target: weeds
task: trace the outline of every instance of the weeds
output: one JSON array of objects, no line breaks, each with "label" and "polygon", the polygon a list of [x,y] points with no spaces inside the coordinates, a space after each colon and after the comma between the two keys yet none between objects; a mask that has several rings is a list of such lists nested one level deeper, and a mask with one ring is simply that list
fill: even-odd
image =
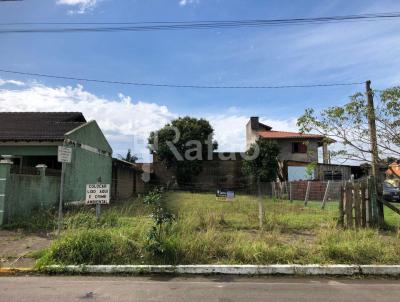
[{"label": "weeds", "polygon": [[48,209],[46,210],[38,210],[34,211],[29,215],[19,216],[14,218],[12,222],[6,225],[2,226],[3,229],[21,229],[27,232],[36,232],[51,231],[55,229],[56,225],[55,209]]},{"label": "weeds", "polygon": [[95,229],[93,230],[81,230],[77,232],[71,233],[64,236],[53,244],[47,252],[38,262],[39,266],[55,262],[62,264],[128,264],[134,262],[133,260],[140,259],[140,249],[134,241],[127,237],[120,234],[116,234],[109,231]]},{"label": "weeds", "polygon": [[146,249],[151,255],[156,260],[165,260],[171,258],[171,249],[166,238],[169,234],[171,223],[175,220],[175,216],[169,212],[165,203],[163,199],[162,190],[156,188],[147,195],[144,199],[144,203],[151,206],[152,210],[151,216],[153,220],[153,224],[149,231],[147,235]]},{"label": "weeds", "polygon": [[264,231],[258,231],[257,200],[250,196],[237,196],[233,202],[216,201],[214,194],[170,193],[166,194],[159,190],[152,192],[141,200],[136,200],[104,209],[99,222],[96,221],[94,212],[86,208],[79,208],[67,213],[64,221],[66,230],[63,236],[44,252],[39,261],[40,265],[57,263],[66,264],[260,264],[291,263],[304,264],[315,263],[328,264],[333,263],[354,264],[392,264],[400,262],[400,243],[398,229],[399,218],[387,214],[388,220],[397,232],[380,232],[366,229],[360,230],[340,230],[336,228],[337,207],[336,203],[328,203],[325,210],[320,210],[320,204],[312,202],[305,208],[302,202],[295,201],[291,203],[283,201],[277,202],[265,199],[266,225]]}]

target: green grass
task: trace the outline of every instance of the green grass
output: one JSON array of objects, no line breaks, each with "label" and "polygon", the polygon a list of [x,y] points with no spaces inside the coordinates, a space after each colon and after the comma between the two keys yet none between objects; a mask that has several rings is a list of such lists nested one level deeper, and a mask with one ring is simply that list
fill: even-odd
[{"label": "green grass", "polygon": [[371,229],[351,230],[344,230],[336,228],[337,218],[337,203],[328,203],[325,210],[320,210],[321,202],[309,202],[307,207],[300,201],[263,200],[265,208],[265,225],[263,231],[258,230],[258,201],[255,197],[238,195],[233,202],[216,201],[214,194],[170,193],[165,196],[168,207],[176,216],[176,220],[171,226],[162,244],[162,255],[152,255],[146,248],[148,232],[152,225],[149,207],[142,204],[142,200],[133,200],[123,204],[103,208],[101,219],[97,222],[93,209],[83,207],[71,210],[66,215],[64,221],[65,230],[61,238],[54,241],[51,247],[44,252],[38,263],[40,265],[57,263],[62,264],[253,264],[296,263],[300,264],[317,263],[396,264],[400,263],[400,242],[398,229],[400,221],[400,217],[387,211],[386,215],[390,231],[380,232]]}]

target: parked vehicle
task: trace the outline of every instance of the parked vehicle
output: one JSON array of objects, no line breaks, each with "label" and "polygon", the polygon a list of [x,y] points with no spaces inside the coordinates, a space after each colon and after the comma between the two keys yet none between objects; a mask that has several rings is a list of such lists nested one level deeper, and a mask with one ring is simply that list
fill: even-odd
[{"label": "parked vehicle", "polygon": [[383,196],[385,200],[392,202],[400,202],[400,187],[391,182],[385,181],[383,185]]}]

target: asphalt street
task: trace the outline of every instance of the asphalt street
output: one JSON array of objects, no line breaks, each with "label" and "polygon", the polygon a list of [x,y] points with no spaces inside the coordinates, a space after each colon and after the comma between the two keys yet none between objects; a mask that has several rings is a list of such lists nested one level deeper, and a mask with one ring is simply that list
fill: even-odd
[{"label": "asphalt street", "polygon": [[367,279],[363,280],[316,278],[292,278],[276,277],[254,278],[232,277],[115,277],[56,276],[52,277],[36,276],[0,277],[0,302],[17,301],[37,302],[50,301],[60,301],[64,302],[81,301],[154,301],[172,302],[187,301],[193,302],[202,301],[214,302],[249,301],[253,302],[262,301],[287,302],[294,301],[299,302],[328,301],[377,302],[400,301],[400,281],[391,279],[387,280],[382,279],[378,280]]}]

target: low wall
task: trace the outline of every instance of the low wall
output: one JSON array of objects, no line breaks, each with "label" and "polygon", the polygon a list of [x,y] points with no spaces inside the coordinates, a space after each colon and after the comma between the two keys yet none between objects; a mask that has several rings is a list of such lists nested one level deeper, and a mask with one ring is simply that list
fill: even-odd
[{"label": "low wall", "polygon": [[[323,200],[325,193],[327,188],[328,182],[318,181],[310,181],[309,196],[308,200],[315,200],[319,201]],[[306,193],[307,191],[308,181],[294,181],[290,183],[291,189],[291,198],[294,200],[305,200]],[[340,197],[340,192],[341,182],[337,182],[331,181],[329,185],[328,192],[328,198],[332,200],[338,200]]]},{"label": "low wall", "polygon": [[56,176],[45,176],[45,166],[39,167],[40,175],[10,174],[10,170],[11,164],[2,162],[0,165],[0,180],[1,178],[0,195],[2,198],[0,201],[0,225],[13,222],[16,217],[27,216],[31,214],[33,210],[47,209],[57,205],[59,197],[60,177]]},{"label": "low wall", "polygon": [[142,171],[148,167],[146,166],[139,168],[135,164],[124,161],[123,160],[113,159],[112,166],[111,199],[115,201],[127,199],[137,195],[138,194],[142,194],[147,192],[149,188],[150,176],[150,171],[146,172]]}]

